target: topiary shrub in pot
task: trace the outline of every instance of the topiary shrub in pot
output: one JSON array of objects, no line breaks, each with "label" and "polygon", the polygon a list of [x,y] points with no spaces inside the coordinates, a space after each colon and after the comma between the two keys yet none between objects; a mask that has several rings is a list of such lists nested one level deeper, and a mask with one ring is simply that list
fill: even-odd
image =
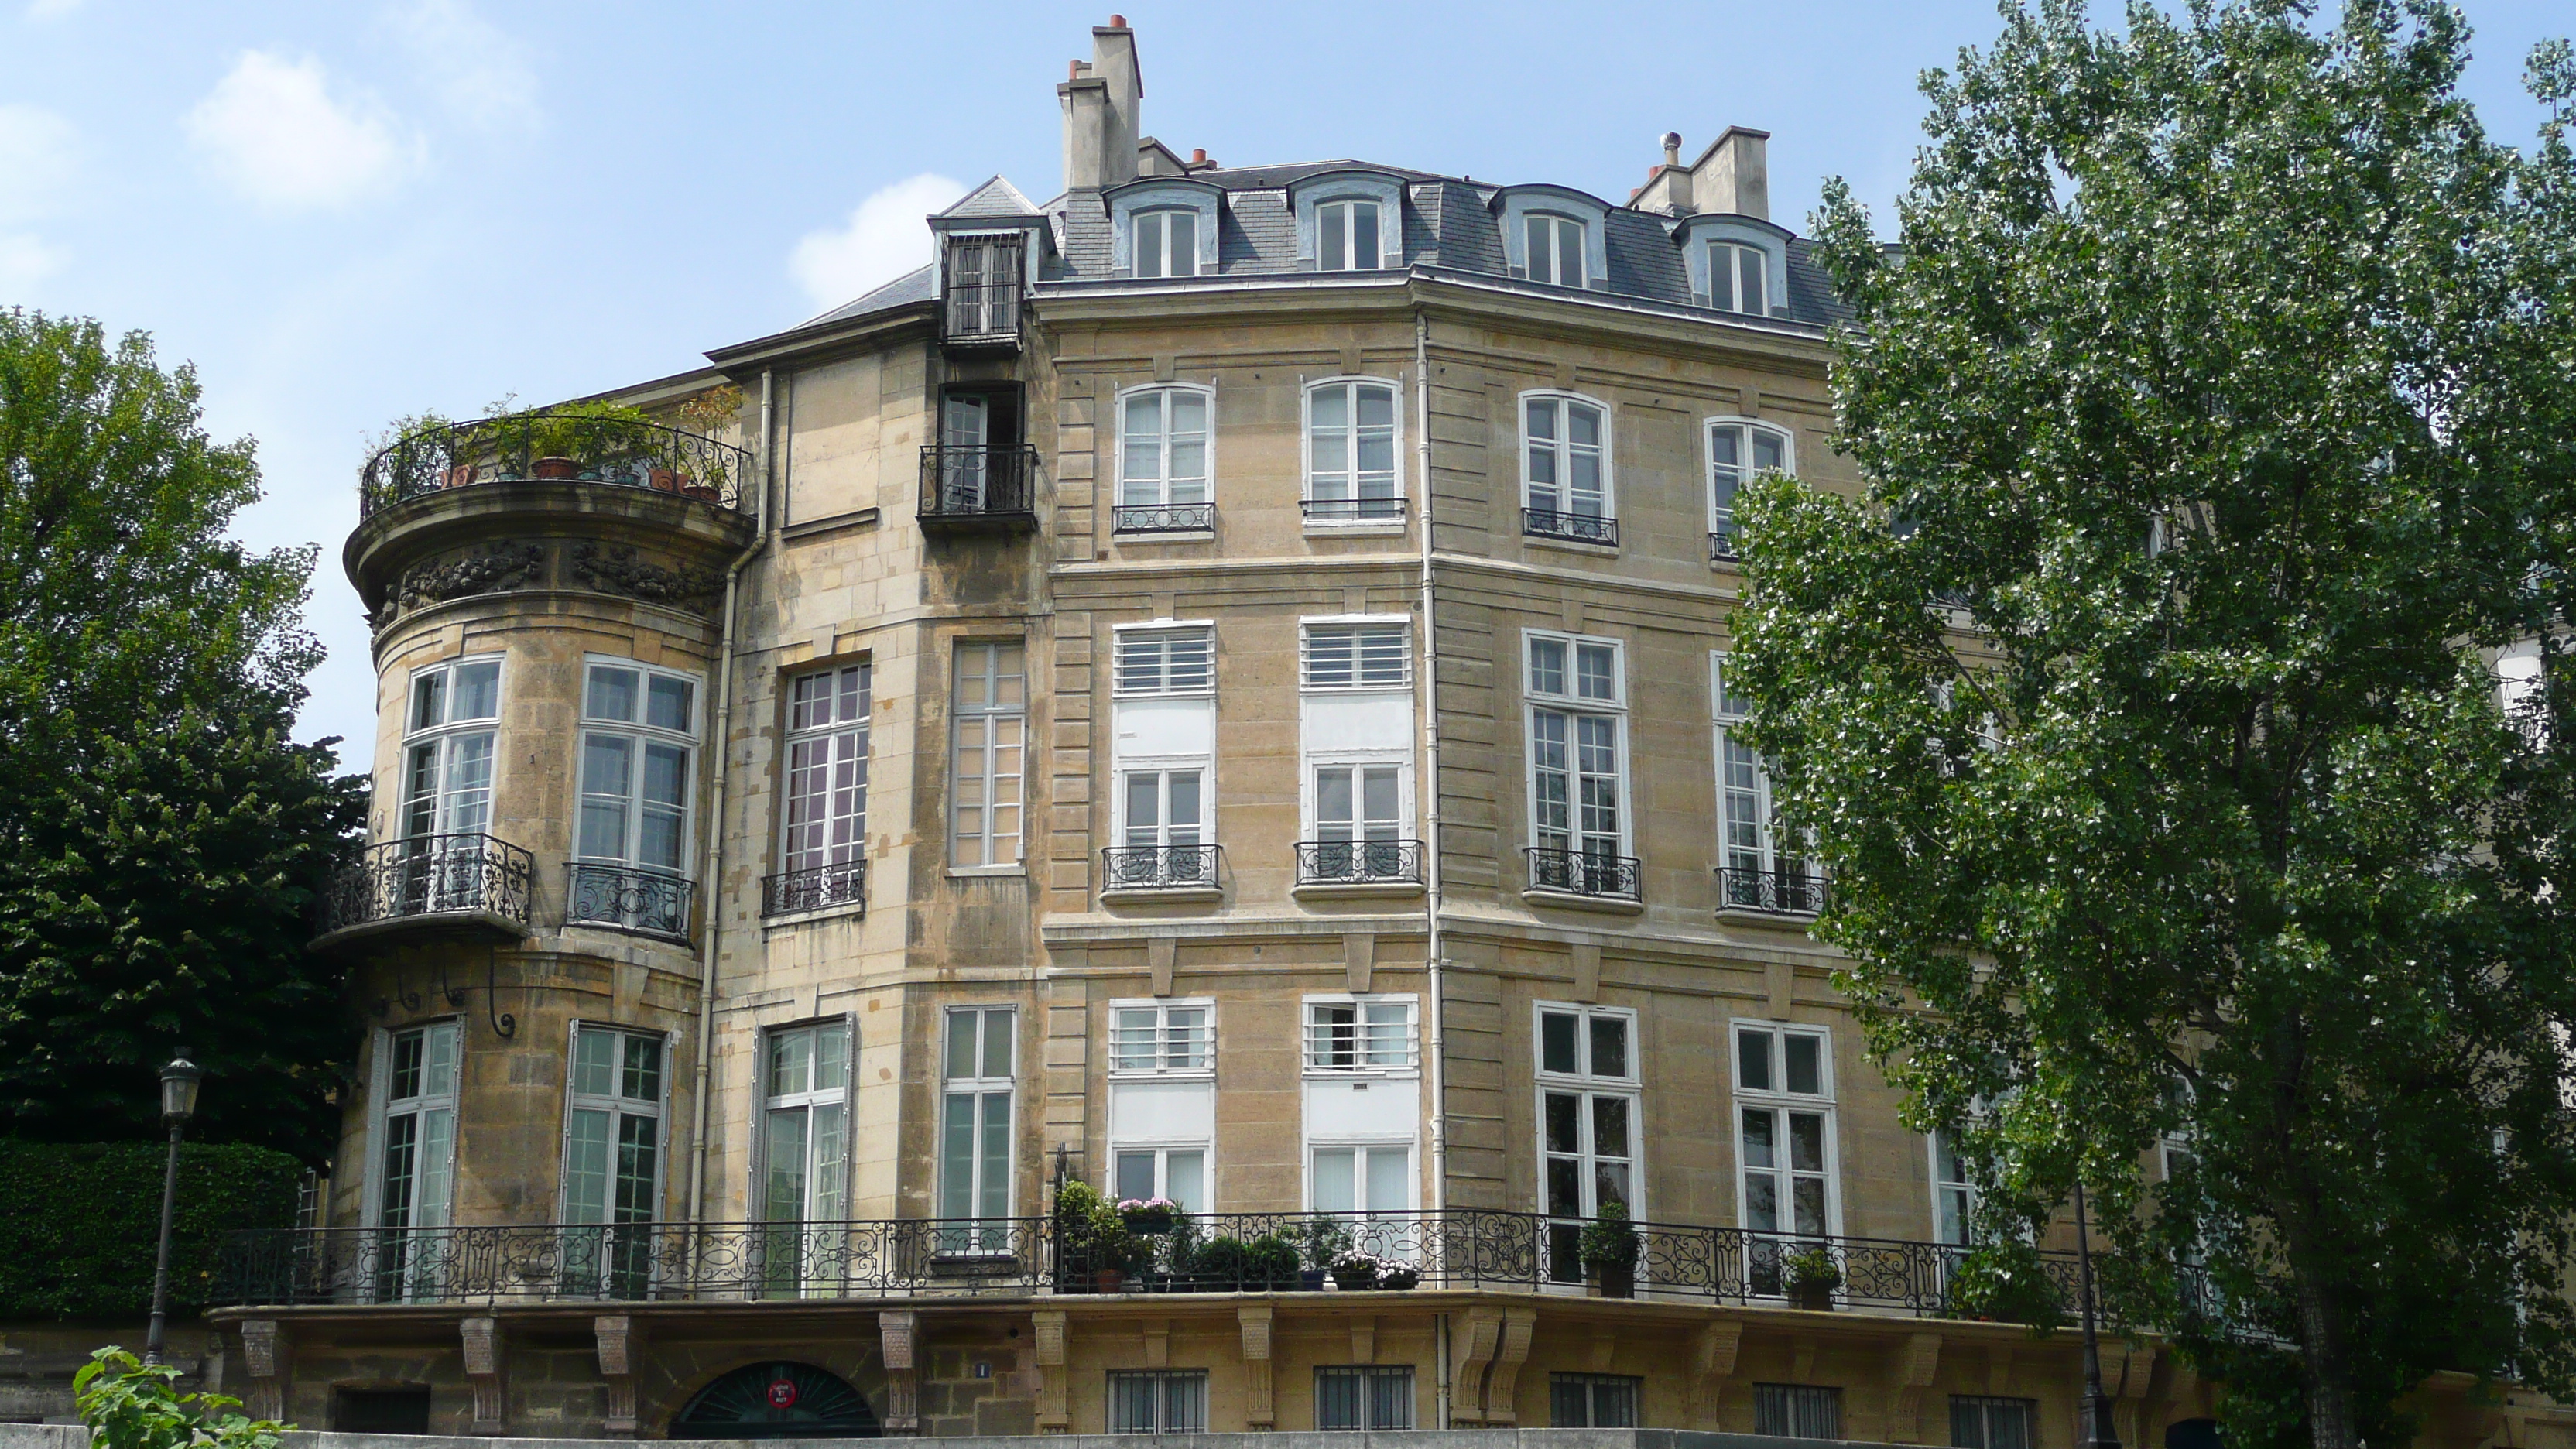
[{"label": "topiary shrub in pot", "polygon": [[1583,1226],[1578,1239],[1583,1268],[1592,1277],[1604,1297],[1625,1298],[1633,1296],[1635,1267],[1643,1246],[1639,1235],[1631,1224],[1626,1203],[1614,1200],[1601,1203],[1596,1216]]},{"label": "topiary shrub in pot", "polygon": [[1833,1311],[1835,1292],[1844,1284],[1843,1272],[1828,1251],[1821,1244],[1788,1254],[1782,1263],[1786,1294],[1792,1307],[1816,1311]]}]

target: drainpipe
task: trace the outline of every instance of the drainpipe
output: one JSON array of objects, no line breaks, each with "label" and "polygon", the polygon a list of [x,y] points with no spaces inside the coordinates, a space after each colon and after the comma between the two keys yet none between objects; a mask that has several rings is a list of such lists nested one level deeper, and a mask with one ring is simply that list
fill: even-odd
[{"label": "drainpipe", "polygon": [[761,375],[760,428],[761,477],[755,539],[728,567],[724,592],[722,641],[719,652],[719,698],[704,879],[710,901],[706,948],[700,984],[700,1006],[695,1071],[692,1154],[688,1195],[688,1218],[693,1230],[704,1227],[704,1190],[708,1150],[713,1023],[721,943],[723,939],[721,877],[724,864],[725,819],[735,665],[734,650],[739,582],[743,569],[774,540],[781,512],[772,496],[776,478],[772,371],[764,367]]},{"label": "drainpipe", "polygon": [[[1433,537],[1427,319],[1417,297],[1415,352],[1418,487],[1421,500],[1421,598],[1424,718],[1427,941],[1426,1073],[1431,1099],[1432,1211],[1443,1212],[1446,1204],[1446,1161],[1443,974],[1440,728],[1433,576]],[[1437,1427],[1446,1430],[1451,1422],[1450,1317],[1444,1312],[1439,1318]]]}]

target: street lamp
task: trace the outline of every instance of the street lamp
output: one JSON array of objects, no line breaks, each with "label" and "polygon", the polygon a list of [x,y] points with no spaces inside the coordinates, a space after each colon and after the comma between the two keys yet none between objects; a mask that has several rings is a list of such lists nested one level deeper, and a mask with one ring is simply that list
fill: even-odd
[{"label": "street lamp", "polygon": [[2080,1177],[2074,1188],[2082,1316],[2084,1364],[2085,1374],[2084,1433],[2078,1449],[2121,1449],[2111,1419],[2111,1405],[2103,1385],[2097,1339],[2095,1297],[2083,1188]]},{"label": "street lamp", "polygon": [[172,1240],[179,1149],[185,1124],[195,1111],[203,1071],[188,1059],[188,1049],[182,1045],[160,1074],[162,1116],[169,1133],[150,1320],[143,1363],[161,1364],[165,1347],[168,1279]]}]

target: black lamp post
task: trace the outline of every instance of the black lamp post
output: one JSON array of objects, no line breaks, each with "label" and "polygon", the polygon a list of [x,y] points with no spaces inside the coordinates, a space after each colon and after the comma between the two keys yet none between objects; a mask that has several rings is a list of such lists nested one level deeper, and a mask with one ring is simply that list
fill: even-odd
[{"label": "black lamp post", "polygon": [[181,1046],[160,1074],[163,1119],[169,1133],[150,1321],[143,1363],[160,1365],[164,1355],[168,1287],[179,1149],[185,1124],[195,1111],[203,1071],[189,1060],[186,1046]]},{"label": "black lamp post", "polygon": [[2084,1433],[2078,1449],[2121,1449],[2111,1419],[2111,1403],[2104,1389],[2098,1349],[2094,1285],[2087,1230],[2084,1193],[2080,1178],[2074,1188],[2082,1317],[2085,1380]]}]

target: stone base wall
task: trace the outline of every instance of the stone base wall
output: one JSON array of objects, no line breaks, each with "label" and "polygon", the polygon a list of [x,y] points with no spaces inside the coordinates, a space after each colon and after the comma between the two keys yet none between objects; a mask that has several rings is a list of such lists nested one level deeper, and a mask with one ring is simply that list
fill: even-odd
[{"label": "stone base wall", "polygon": [[[72,1378],[98,1348],[114,1344],[141,1355],[149,1326],[137,1321],[87,1325],[0,1323],[0,1423],[70,1423],[75,1420]],[[167,1331],[166,1362],[181,1370],[181,1389],[224,1392],[224,1335],[199,1324],[172,1324]]]}]

